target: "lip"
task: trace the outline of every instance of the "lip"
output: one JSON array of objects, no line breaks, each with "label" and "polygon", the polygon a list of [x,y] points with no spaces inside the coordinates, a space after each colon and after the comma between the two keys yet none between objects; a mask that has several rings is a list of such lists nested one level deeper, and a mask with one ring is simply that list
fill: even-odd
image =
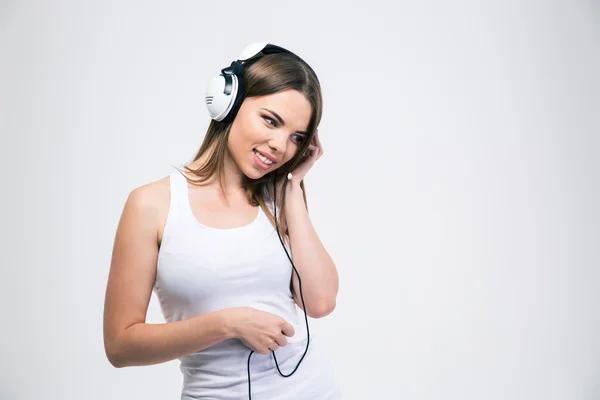
[{"label": "lip", "polygon": [[278,161],[277,159],[272,156],[261,151],[257,149],[254,149],[254,150],[262,155],[266,158],[270,160],[274,163],[277,163]]},{"label": "lip", "polygon": [[258,156],[254,151],[253,153],[253,158],[255,166],[263,170],[267,171],[267,170],[271,169],[272,166],[275,165],[274,163],[270,165],[267,165],[262,162],[258,157]]}]

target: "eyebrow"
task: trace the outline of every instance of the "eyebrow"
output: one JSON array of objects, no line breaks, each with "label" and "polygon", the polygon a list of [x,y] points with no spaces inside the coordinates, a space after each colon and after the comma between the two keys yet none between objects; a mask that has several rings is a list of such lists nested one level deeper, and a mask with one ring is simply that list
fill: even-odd
[{"label": "eyebrow", "polygon": [[[272,110],[265,108],[260,108],[267,111],[274,115],[275,117],[282,126],[286,125],[285,124],[285,123],[281,117],[275,112]],[[295,133],[303,134],[307,136],[308,136],[308,132],[304,131],[298,131]]]}]

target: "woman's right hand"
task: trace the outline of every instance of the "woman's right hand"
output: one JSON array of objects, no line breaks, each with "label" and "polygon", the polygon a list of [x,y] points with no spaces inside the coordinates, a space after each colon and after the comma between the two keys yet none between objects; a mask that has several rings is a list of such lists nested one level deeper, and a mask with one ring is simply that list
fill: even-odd
[{"label": "woman's right hand", "polygon": [[287,344],[287,337],[293,337],[295,332],[293,326],[282,318],[271,313],[249,307],[238,307],[232,308],[224,309],[224,318],[227,329],[231,332],[231,336],[240,340],[247,346],[255,352],[266,355],[272,350],[274,351]]}]

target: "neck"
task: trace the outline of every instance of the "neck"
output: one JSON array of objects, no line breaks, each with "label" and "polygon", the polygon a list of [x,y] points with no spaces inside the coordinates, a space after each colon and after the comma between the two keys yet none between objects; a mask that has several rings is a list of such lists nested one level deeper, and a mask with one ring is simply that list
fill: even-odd
[{"label": "neck", "polygon": [[[224,189],[226,195],[237,193],[242,189],[242,173],[235,162],[233,160],[228,150],[226,150],[224,160]],[[207,151],[198,159],[190,164],[189,168],[196,169],[206,164],[211,155],[211,151]],[[218,174],[215,174],[202,184],[203,186],[212,188],[220,191],[220,186]]]}]

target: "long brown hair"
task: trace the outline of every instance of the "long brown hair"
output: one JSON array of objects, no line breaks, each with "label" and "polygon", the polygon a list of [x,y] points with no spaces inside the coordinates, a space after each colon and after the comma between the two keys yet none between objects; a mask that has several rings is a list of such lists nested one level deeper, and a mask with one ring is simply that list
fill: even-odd
[{"label": "long brown hair", "polygon": [[[244,94],[245,98],[270,95],[282,91],[292,89],[302,93],[310,103],[312,111],[310,121],[307,129],[308,137],[300,145],[296,153],[286,164],[258,179],[251,179],[244,175],[242,181],[249,203],[262,208],[274,227],[278,227],[280,233],[288,234],[285,216],[285,189],[277,193],[277,222],[273,214],[266,204],[265,193],[273,200],[273,180],[276,176],[278,184],[287,179],[286,175],[301,161],[301,156],[307,150],[321,119],[322,113],[322,96],[320,84],[314,71],[302,60],[292,54],[286,53],[276,53],[263,56],[245,66],[243,74]],[[199,179],[195,180],[185,178],[192,184],[199,184],[218,174],[221,190],[225,193],[224,172],[224,160],[232,122],[227,122],[211,120],[203,141],[193,161],[197,160],[204,154],[210,151],[209,156],[205,164],[196,169],[185,166],[185,170]],[[308,210],[304,180],[300,184],[305,205]]]}]

